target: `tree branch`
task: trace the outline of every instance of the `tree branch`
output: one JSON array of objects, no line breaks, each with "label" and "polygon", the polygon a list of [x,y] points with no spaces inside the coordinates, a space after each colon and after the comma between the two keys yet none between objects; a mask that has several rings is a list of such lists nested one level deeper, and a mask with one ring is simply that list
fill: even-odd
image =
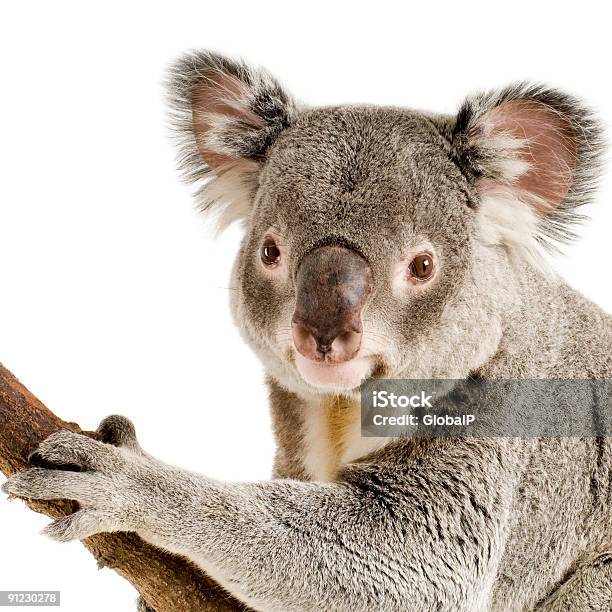
[{"label": "tree branch", "polygon": [[[83,544],[96,558],[100,567],[110,567],[130,582],[139,592],[146,605],[158,612],[215,611],[227,612],[246,609],[191,563],[184,558],[167,553],[150,545],[133,533],[113,533],[93,536],[83,540]],[[27,456],[49,435],[61,428],[94,436],[93,432],[83,432],[76,424],[63,421],[51,412],[10,373],[0,364],[0,470],[8,476],[27,467]],[[52,517],[66,516],[75,510],[75,503],[68,501],[43,501],[25,500],[32,509]]]}]

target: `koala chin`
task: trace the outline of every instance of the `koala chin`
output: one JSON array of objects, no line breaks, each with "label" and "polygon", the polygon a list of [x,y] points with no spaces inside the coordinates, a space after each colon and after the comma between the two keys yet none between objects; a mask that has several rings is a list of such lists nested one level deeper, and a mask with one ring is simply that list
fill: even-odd
[{"label": "koala chin", "polygon": [[[573,235],[581,206],[590,200],[601,168],[602,130],[588,108],[574,96],[542,85],[523,83],[469,97],[453,116],[393,107],[343,105],[319,108],[299,104],[267,71],[205,51],[191,53],[177,60],[167,77],[170,114],[185,179],[194,184],[198,208],[216,217],[220,230],[237,221],[245,230],[232,274],[231,311],[242,336],[265,365],[277,451],[272,480],[263,482],[221,482],[160,462],[141,450],[129,420],[112,416],[101,424],[101,442],[66,431],[52,435],[38,449],[39,464],[7,481],[6,491],[29,498],[77,499],[80,511],[50,525],[45,532],[60,540],[82,538],[101,531],[133,530],[150,542],[191,559],[245,605],[264,611],[575,611],[612,609],[612,439],[600,437],[368,438],[360,434],[359,386],[364,379],[611,379],[612,318],[564,283],[549,267],[549,253]],[[48,469],[52,465],[82,465],[82,472]],[[587,408],[595,420],[602,405],[595,398]]]}]

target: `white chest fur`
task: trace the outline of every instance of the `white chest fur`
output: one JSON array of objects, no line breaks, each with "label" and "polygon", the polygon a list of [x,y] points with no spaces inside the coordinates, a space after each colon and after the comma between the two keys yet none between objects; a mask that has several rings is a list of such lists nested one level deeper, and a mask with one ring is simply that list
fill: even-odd
[{"label": "white chest fur", "polygon": [[312,480],[323,481],[334,481],[338,471],[347,464],[369,454],[385,445],[390,440],[387,438],[361,437],[361,413],[359,400],[338,396],[331,396],[311,401],[305,407],[303,440],[304,446],[303,465]]}]

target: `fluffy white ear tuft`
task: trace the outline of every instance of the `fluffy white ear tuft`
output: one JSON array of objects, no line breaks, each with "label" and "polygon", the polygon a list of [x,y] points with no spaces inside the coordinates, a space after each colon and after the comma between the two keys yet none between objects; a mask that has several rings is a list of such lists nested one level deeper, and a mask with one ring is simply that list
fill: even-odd
[{"label": "fluffy white ear tuft", "polygon": [[589,200],[599,175],[603,147],[600,128],[589,110],[573,97],[549,88],[522,84],[470,98],[465,102],[458,115],[452,136],[453,155],[465,173],[472,180],[481,211],[482,230],[488,241],[513,248],[533,264],[543,260],[543,251],[575,236],[573,226],[583,218],[576,209]]},{"label": "fluffy white ear tuft", "polygon": [[171,126],[179,147],[178,162],[186,181],[198,184],[196,198],[202,211],[216,211],[218,228],[222,230],[233,222],[244,218],[248,215],[257,185],[257,177],[267,151],[282,130],[289,126],[298,113],[297,105],[268,72],[206,51],[192,52],[179,59],[170,69],[167,84]]},{"label": "fluffy white ear tuft", "polygon": [[478,211],[479,221],[480,239],[489,246],[502,246],[506,248],[521,261],[528,264],[546,274],[551,273],[549,254],[543,243],[539,238],[539,218],[533,209],[517,198],[514,191],[501,188],[481,194]]}]

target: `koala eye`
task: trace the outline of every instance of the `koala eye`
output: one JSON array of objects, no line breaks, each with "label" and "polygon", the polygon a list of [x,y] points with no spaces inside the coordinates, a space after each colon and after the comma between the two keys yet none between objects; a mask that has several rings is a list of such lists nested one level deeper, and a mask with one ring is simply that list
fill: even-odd
[{"label": "koala eye", "polygon": [[413,278],[418,281],[426,281],[432,277],[434,270],[434,263],[433,256],[428,252],[418,254],[414,257],[409,266],[410,273]]},{"label": "koala eye", "polygon": [[281,257],[281,253],[275,241],[272,237],[269,236],[265,238],[260,250],[260,256],[262,261],[265,266],[273,266],[279,263]]}]

